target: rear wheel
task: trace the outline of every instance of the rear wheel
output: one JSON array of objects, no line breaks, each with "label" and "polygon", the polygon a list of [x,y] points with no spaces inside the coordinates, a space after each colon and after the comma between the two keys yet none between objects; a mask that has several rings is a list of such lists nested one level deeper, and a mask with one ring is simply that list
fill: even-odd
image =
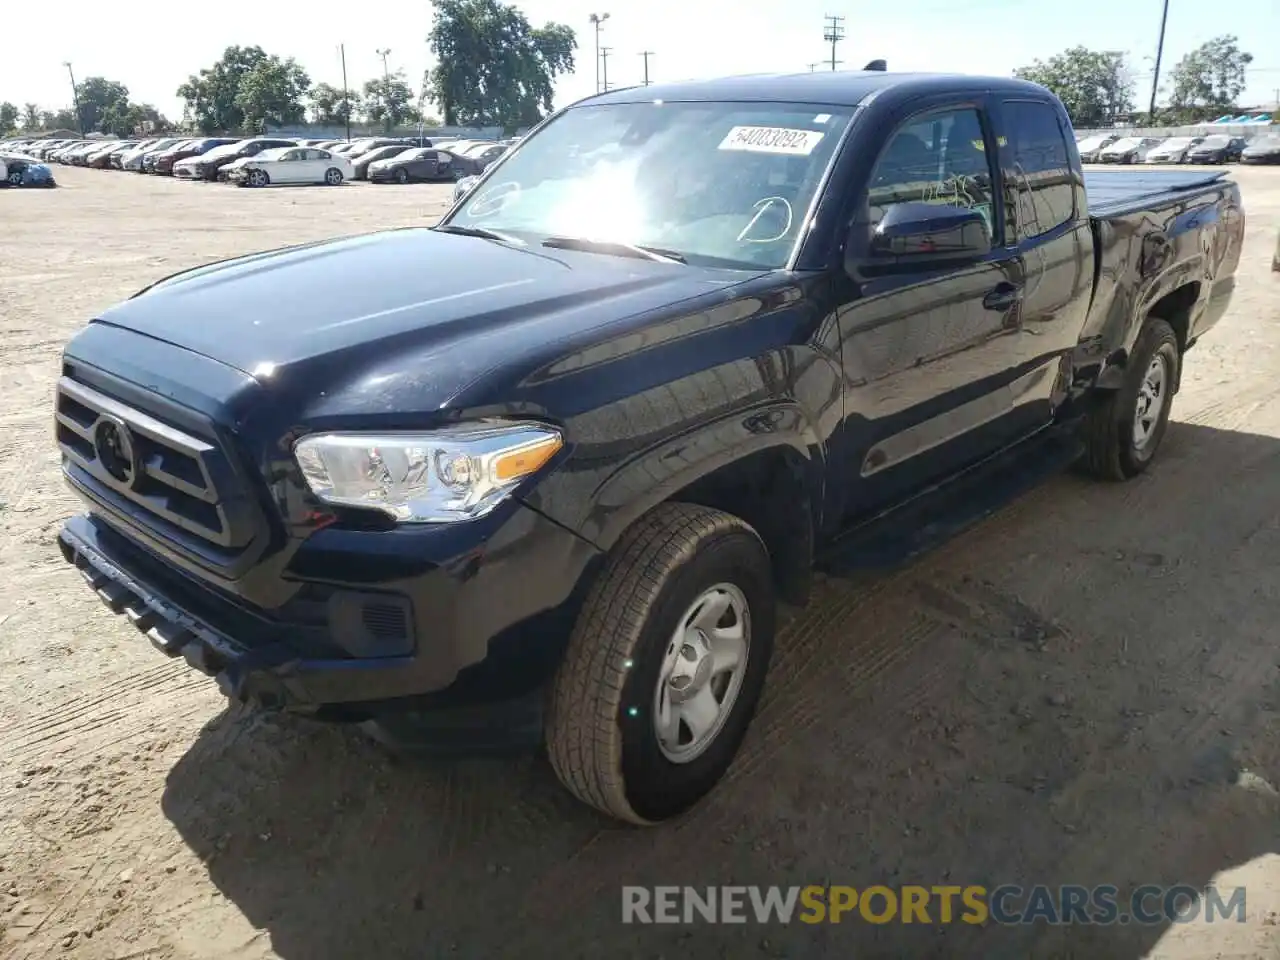
[{"label": "rear wheel", "polygon": [[1181,358],[1176,336],[1167,321],[1151,316],[1144,325],[1127,363],[1125,383],[1089,414],[1085,429],[1086,452],[1084,466],[1092,475],[1109,480],[1126,480],[1146,470],[1155,457],[1167,428],[1175,386],[1178,382]]},{"label": "rear wheel", "polygon": [[581,612],[549,695],[545,735],[551,762],[562,783],[581,800],[618,819],[641,825],[655,824],[687,810],[714,787],[732,762],[753,715],[765,678],[773,642],[775,602],[768,556],[755,530],[734,516],[702,506],[668,502],[639,520],[614,547]]}]

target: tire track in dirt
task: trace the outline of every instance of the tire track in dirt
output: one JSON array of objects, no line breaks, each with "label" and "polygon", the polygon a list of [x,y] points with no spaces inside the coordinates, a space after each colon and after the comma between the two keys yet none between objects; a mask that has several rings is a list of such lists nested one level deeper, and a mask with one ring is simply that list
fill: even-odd
[{"label": "tire track in dirt", "polygon": [[6,746],[0,760],[19,765],[38,754],[45,754],[68,740],[77,740],[74,750],[60,758],[65,762],[97,752],[106,742],[124,746],[162,717],[168,725],[175,725],[202,711],[204,704],[184,698],[183,694],[209,688],[207,678],[193,671],[183,662],[168,662],[104,683],[93,696],[65,701],[47,712],[18,723],[15,728],[16,738]]}]

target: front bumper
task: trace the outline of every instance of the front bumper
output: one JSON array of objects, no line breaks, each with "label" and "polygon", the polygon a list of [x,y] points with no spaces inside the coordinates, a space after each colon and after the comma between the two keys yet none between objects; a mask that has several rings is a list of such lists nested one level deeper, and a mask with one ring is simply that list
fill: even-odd
[{"label": "front bumper", "polygon": [[[70,518],[59,534],[59,548],[113,613],[124,614],[161,651],[214,678],[220,691],[233,701],[336,719],[360,720],[405,708],[429,712],[507,702],[536,690],[551,672],[567,635],[583,574],[599,555],[593,547],[529,508],[515,503],[509,517],[453,563],[423,562],[422,556],[403,557],[403,566],[419,571],[410,579],[399,569],[391,581],[407,599],[416,633],[411,652],[389,656],[356,656],[340,646],[352,621],[348,613],[334,615],[336,590],[325,600],[269,612],[185,573],[95,513]],[[325,591],[350,568],[353,549],[368,569],[394,567],[386,543],[358,533],[332,531],[339,543],[323,542],[307,559],[297,577]]]}]

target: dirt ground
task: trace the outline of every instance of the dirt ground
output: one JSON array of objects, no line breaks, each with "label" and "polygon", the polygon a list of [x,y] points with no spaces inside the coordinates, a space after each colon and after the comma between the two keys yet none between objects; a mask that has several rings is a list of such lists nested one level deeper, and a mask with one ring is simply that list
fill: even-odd
[{"label": "dirt ground", "polygon": [[[562,793],[543,758],[433,762],[391,757],[355,732],[228,709],[210,681],[160,656],[122,618],[110,617],[54,549],[58,523],[77,506],[60,481],[49,408],[61,344],[97,311],[180,267],[287,243],[431,220],[444,210],[447,187],[248,190],[57,167],[60,190],[0,192],[0,957],[71,956],[88,960],[235,958],[613,957],[1277,957],[1280,947],[1280,743],[1280,277],[1268,271],[1280,217],[1280,169],[1237,169],[1249,214],[1240,285],[1228,318],[1191,353],[1160,463],[1142,479],[1121,487],[1061,476],[905,571],[865,581],[822,580],[814,603],[784,630],[761,712],[727,783],[686,819],[655,831],[632,831],[597,817]],[[1087,927],[866,924],[638,927],[621,924],[621,884],[1086,884],[1209,884],[1247,887],[1247,923]]]}]

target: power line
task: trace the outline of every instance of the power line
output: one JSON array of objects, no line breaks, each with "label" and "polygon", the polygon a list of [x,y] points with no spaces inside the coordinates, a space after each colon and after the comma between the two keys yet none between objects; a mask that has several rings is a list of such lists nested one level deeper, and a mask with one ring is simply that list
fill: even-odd
[{"label": "power line", "polygon": [[646,86],[650,85],[649,72],[649,57],[655,52],[646,50],[638,54],[643,57],[644,69],[644,74],[643,85]]},{"label": "power line", "polygon": [[612,48],[608,47],[601,47],[600,52],[602,75],[602,86],[603,92],[607,92],[609,88],[607,69],[607,60]]},{"label": "power line", "polygon": [[837,64],[843,62],[836,59],[836,50],[837,44],[845,35],[845,29],[843,25],[845,16],[825,15],[826,24],[824,32],[824,40],[831,43],[831,56],[830,60],[831,70],[835,71]]}]

